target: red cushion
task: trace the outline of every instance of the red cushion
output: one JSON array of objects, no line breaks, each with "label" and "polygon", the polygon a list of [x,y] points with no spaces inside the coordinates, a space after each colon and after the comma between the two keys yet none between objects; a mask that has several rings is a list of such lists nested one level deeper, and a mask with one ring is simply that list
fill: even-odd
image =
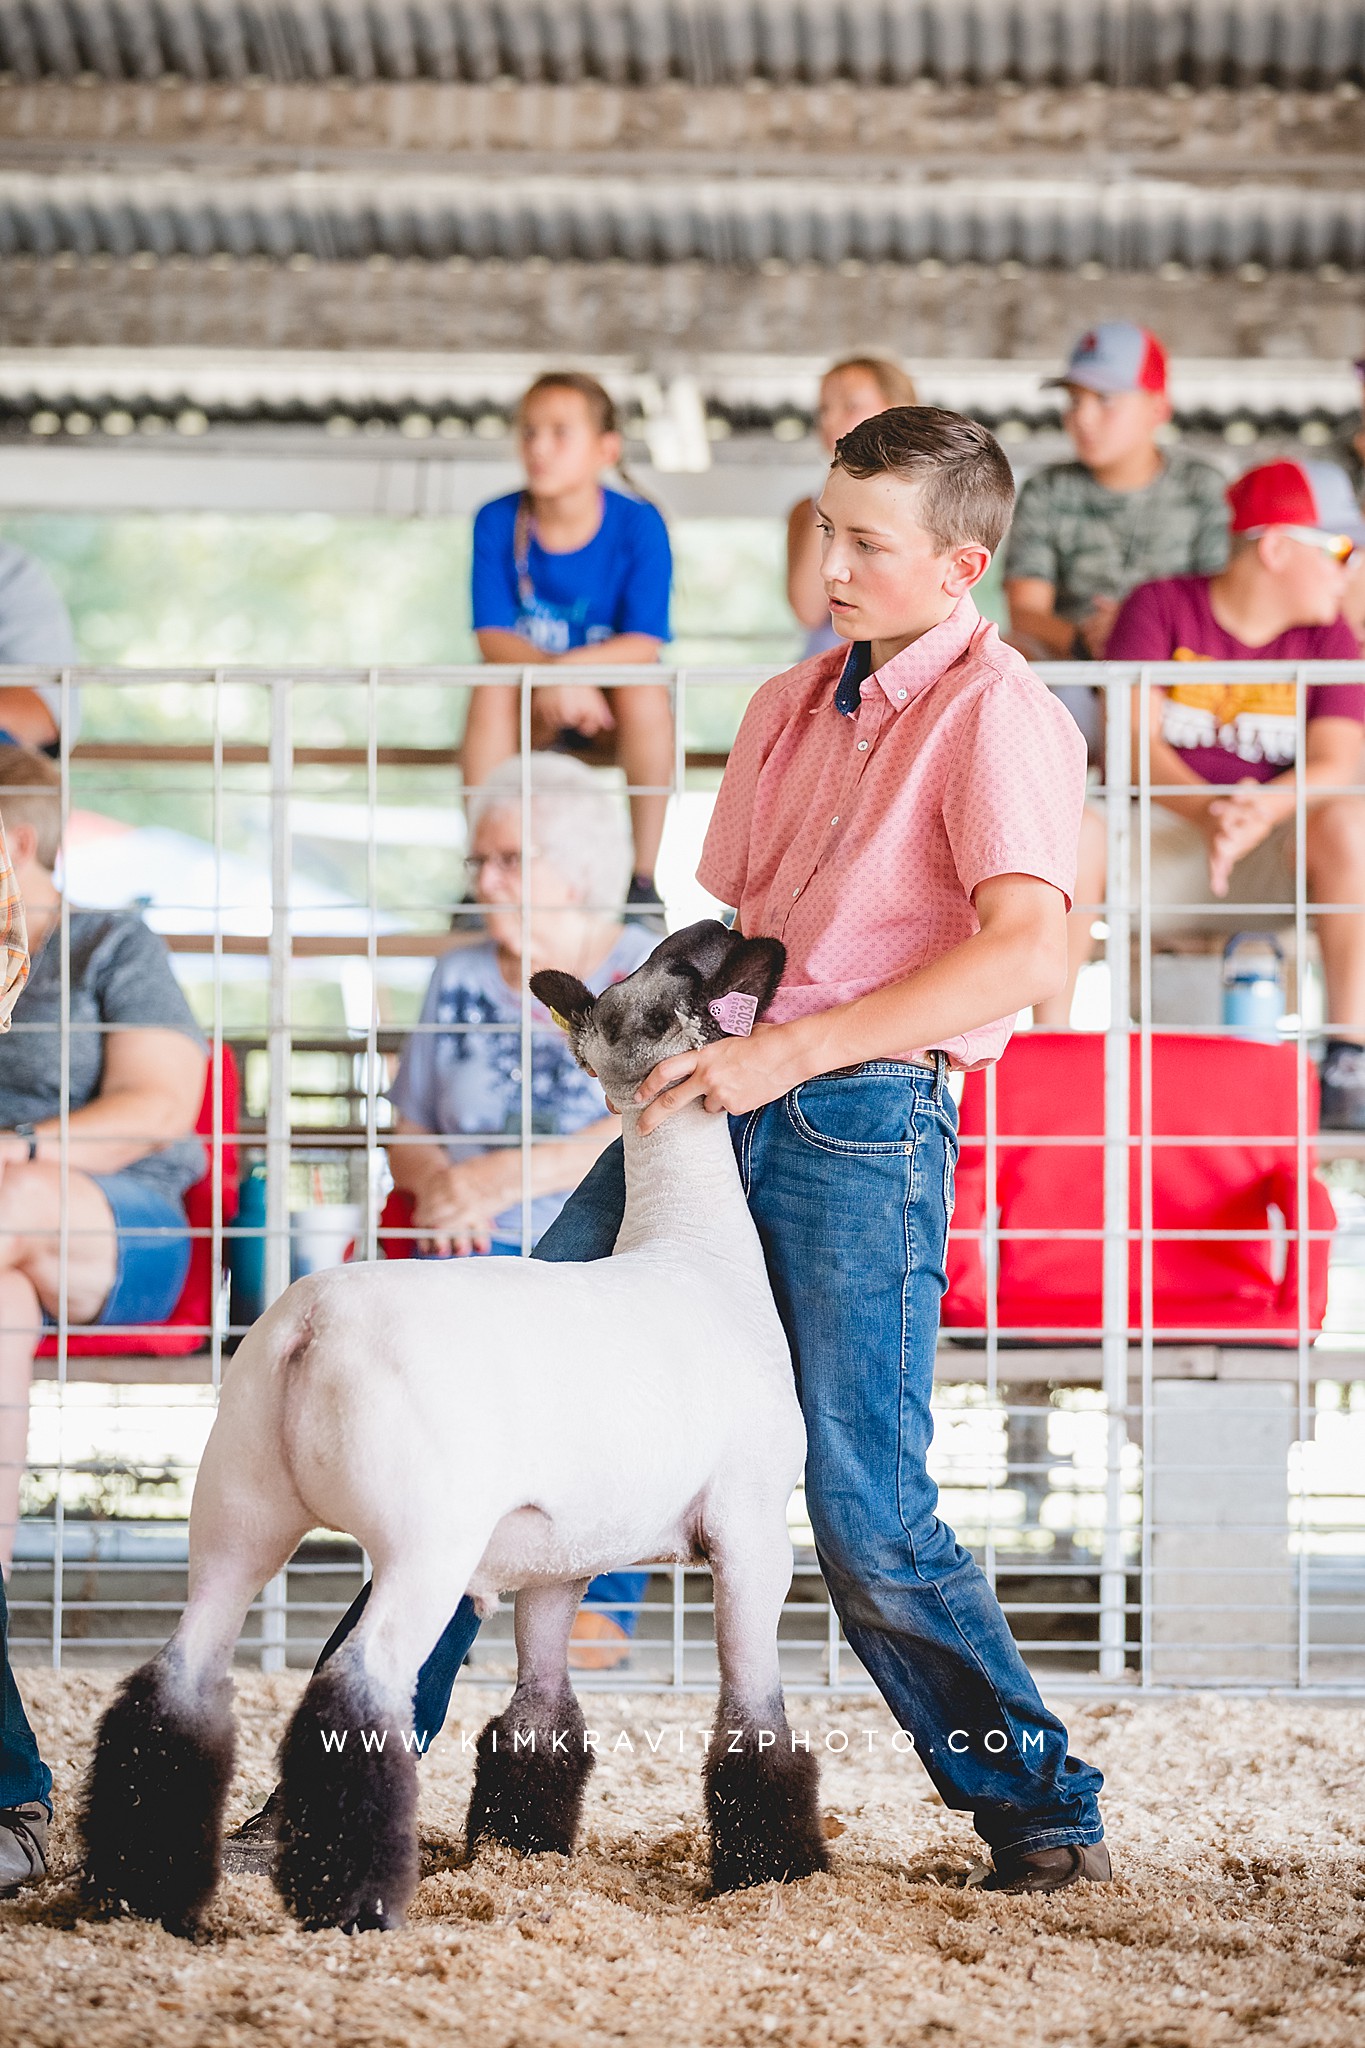
[{"label": "red cushion", "polygon": [[[1298,1328],[1298,1254],[1291,1237],[1283,1277],[1273,1274],[1268,1211],[1276,1205],[1292,1233],[1297,1221],[1296,1054],[1294,1047],[1181,1034],[1152,1038],[1152,1136],[1213,1138],[1213,1145],[1153,1145],[1152,1218],[1155,1229],[1245,1232],[1239,1239],[1156,1242],[1153,1251],[1153,1323],[1162,1330],[1208,1340],[1223,1330],[1282,1341]],[[1000,1241],[997,1296],[999,1328],[1030,1331],[1043,1343],[1051,1332],[1098,1332],[1101,1324],[1103,1179],[1104,1037],[1031,1032],[1014,1039],[995,1070],[997,1144],[995,1194],[1001,1230],[1037,1231],[1038,1236]],[[962,1146],[943,1321],[946,1327],[984,1328],[986,1303],[983,1222],[986,1196],[986,1075],[967,1076],[961,1107]],[[1329,1244],[1324,1236],[1309,1243],[1307,1325],[1316,1332],[1325,1314]],[[1330,1233],[1336,1216],[1309,1151],[1308,1225]],[[1135,1336],[1141,1323],[1141,1247],[1130,1242],[1130,1327]],[[1139,1148],[1130,1150],[1130,1227],[1137,1231],[1142,1217]],[[1131,1131],[1140,1131],[1140,1040],[1131,1040]],[[1307,1115],[1310,1136],[1318,1127],[1317,1078],[1309,1067]],[[1079,1144],[1043,1145],[1029,1141],[1048,1136],[1081,1138]],[[1059,1237],[1060,1231],[1090,1231],[1089,1240]]]},{"label": "red cushion", "polygon": [[[68,1334],[67,1354],[87,1356],[128,1355],[164,1356],[189,1354],[205,1348],[220,1279],[210,1234],[192,1237],[189,1267],[182,1292],[167,1322],[157,1330],[134,1335],[101,1328],[73,1330]],[[238,1146],[234,1135],[223,1136],[220,1180],[223,1224],[230,1223],[237,1211],[239,1184]],[[230,1047],[222,1046],[221,1129],[224,1134],[236,1133],[239,1113],[239,1084],[235,1059]],[[212,1162],[208,1174],[186,1192],[185,1207],[190,1228],[209,1233],[213,1220]],[[196,1132],[211,1139],[214,1125],[213,1094],[214,1062],[210,1062]],[[55,1332],[47,1331],[39,1343],[38,1356],[52,1356],[58,1348]]]}]

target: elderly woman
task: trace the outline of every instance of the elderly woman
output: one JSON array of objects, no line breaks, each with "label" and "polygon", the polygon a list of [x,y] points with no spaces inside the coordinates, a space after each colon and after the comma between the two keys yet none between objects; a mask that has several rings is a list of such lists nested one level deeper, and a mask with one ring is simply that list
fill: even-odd
[{"label": "elderly woman", "polygon": [[[417,1031],[409,1042],[390,1096],[397,1114],[390,1160],[395,1184],[413,1196],[413,1223],[423,1255],[518,1254],[522,1238],[522,1090],[520,1007],[529,974],[550,965],[576,973],[595,994],[640,966],[658,939],[619,915],[630,874],[631,842],[624,806],[609,784],[569,755],[534,754],[524,875],[520,759],[501,763],[470,799],[469,885],[484,909],[484,937],[447,952],[434,971]],[[619,1129],[596,1081],[575,1063],[566,1038],[538,1004],[532,1004],[530,1223],[533,1244]],[[594,1583],[576,1623],[574,1659],[580,1668],[607,1665],[625,1656],[645,1577],[617,1574]],[[530,904],[524,933],[521,905],[523,888]]]},{"label": "elderly woman", "polygon": [[[533,755],[527,870],[522,876],[521,762],[503,762],[470,798],[469,885],[483,909],[484,936],[453,948],[436,964],[417,1030],[409,1042],[390,1094],[397,1115],[390,1159],[395,1185],[413,1196],[415,1229],[426,1254],[519,1253],[522,1235],[522,1080],[521,1003],[529,974],[552,965],[575,973],[595,992],[633,972],[658,940],[620,917],[632,854],[624,810],[611,787],[572,756]],[[531,1129],[537,1141],[530,1149],[531,1235],[533,1244],[619,1129],[596,1082],[576,1065],[566,1039],[539,1005],[532,1003]],[[525,934],[521,906],[523,887],[530,901]]]},{"label": "elderly woman", "polygon": [[62,1085],[61,895],[54,880],[61,825],[60,778],[56,765],[35,751],[0,745],[0,808],[27,927],[32,969],[0,1049],[0,1562],[8,1565],[17,1517],[32,1364],[43,1324],[58,1315],[64,1266],[66,1313],[71,1324],[153,1324],[167,1319],[183,1289],[191,1250],[183,1196],[204,1172],[204,1150],[193,1135],[204,1088],[207,1048],[158,938],[131,912],[69,911],[68,1171],[63,1169],[59,1113]]}]

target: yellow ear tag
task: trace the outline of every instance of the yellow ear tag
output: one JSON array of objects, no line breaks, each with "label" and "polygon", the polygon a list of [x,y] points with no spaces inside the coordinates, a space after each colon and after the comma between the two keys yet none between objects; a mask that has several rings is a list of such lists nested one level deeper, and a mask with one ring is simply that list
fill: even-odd
[{"label": "yellow ear tag", "polygon": [[570,1024],[562,1015],[551,1007],[548,1012],[552,1022],[567,1035],[571,1030]]}]

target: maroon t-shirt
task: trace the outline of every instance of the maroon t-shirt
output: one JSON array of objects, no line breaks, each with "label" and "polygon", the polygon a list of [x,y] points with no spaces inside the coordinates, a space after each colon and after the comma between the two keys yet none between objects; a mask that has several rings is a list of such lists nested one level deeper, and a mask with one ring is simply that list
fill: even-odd
[{"label": "maroon t-shirt", "polygon": [[[1294,682],[1200,682],[1195,668],[1190,679],[1168,687],[1162,712],[1162,735],[1195,773],[1208,782],[1225,784],[1248,778],[1267,782],[1294,765],[1296,734]],[[1342,618],[1327,626],[1294,627],[1259,648],[1243,644],[1216,621],[1209,600],[1209,577],[1185,576],[1148,583],[1134,590],[1118,612],[1106,650],[1108,659],[1132,661],[1231,662],[1357,661],[1361,653],[1351,629]],[[1365,683],[1312,683],[1307,690],[1306,718],[1334,716],[1365,722]]]}]

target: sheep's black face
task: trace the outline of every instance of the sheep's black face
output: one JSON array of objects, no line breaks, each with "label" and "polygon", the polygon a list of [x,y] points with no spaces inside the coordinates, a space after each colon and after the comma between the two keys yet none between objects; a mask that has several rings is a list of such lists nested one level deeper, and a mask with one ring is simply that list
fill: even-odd
[{"label": "sheep's black face", "polygon": [[776,989],[786,960],[783,947],[773,939],[747,940],[711,919],[669,936],[634,974],[595,997],[576,977],[553,970],[531,977],[532,992],[563,1021],[579,1063],[597,1075],[613,1107],[626,1107],[643,1080],[662,1059],[701,1047],[725,1034],[709,1007],[728,995],[753,998],[760,1016]]}]

